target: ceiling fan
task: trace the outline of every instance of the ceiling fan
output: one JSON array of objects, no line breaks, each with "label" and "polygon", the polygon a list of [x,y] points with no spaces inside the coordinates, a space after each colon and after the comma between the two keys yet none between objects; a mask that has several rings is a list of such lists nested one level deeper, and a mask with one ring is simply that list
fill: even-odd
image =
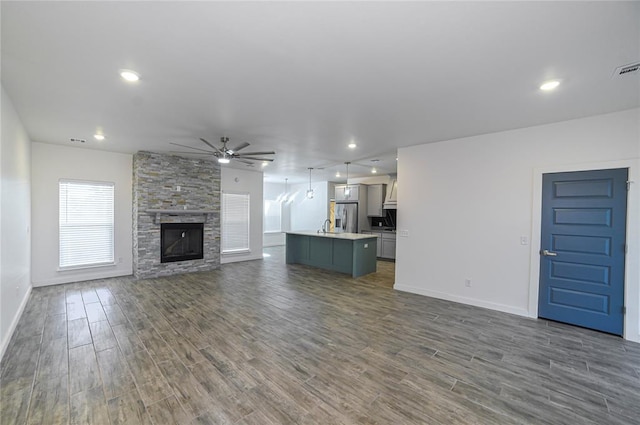
[{"label": "ceiling fan", "polygon": [[217,158],[219,163],[226,164],[232,160],[244,163],[248,165],[253,165],[253,161],[267,161],[272,162],[274,158],[257,157],[260,155],[274,155],[276,151],[260,151],[239,153],[239,151],[249,146],[251,144],[247,142],[241,143],[233,148],[228,148],[226,144],[230,141],[228,137],[221,137],[220,141],[222,145],[220,149],[203,138],[199,139],[213,150],[203,149],[181,144],[170,142],[170,144],[194,150],[190,152],[174,152],[177,153],[190,154],[211,155]]}]

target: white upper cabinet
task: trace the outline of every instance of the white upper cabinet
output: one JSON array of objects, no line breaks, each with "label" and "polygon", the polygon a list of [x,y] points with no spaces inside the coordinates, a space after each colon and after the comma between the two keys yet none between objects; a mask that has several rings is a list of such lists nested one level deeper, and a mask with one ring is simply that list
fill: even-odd
[{"label": "white upper cabinet", "polygon": [[360,196],[361,185],[355,185],[348,185],[349,189],[349,194],[347,195],[346,191],[347,185],[335,185],[335,202],[346,201],[352,201],[356,202],[359,201]]},{"label": "white upper cabinet", "polygon": [[382,184],[367,185],[368,198],[367,203],[367,215],[370,217],[382,217],[385,215],[383,209],[383,201],[384,201],[386,185]]}]

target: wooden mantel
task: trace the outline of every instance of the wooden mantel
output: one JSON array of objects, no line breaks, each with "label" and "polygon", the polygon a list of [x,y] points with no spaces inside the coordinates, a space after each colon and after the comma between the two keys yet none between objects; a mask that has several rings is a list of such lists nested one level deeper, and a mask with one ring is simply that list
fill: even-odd
[{"label": "wooden mantel", "polygon": [[168,215],[172,216],[181,215],[205,215],[205,224],[209,215],[218,212],[213,210],[207,210],[185,209],[147,209],[146,213],[155,215],[154,219],[154,223],[158,224],[162,215]]}]

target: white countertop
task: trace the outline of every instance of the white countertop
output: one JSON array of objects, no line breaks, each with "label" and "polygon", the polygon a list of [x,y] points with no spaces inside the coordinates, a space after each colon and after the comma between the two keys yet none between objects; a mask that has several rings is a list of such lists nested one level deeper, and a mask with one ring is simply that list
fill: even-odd
[{"label": "white countertop", "polygon": [[376,238],[379,236],[370,234],[346,233],[319,233],[311,231],[301,231],[297,232],[285,232],[288,234],[310,236],[339,239],[354,240],[368,239],[372,238]]}]

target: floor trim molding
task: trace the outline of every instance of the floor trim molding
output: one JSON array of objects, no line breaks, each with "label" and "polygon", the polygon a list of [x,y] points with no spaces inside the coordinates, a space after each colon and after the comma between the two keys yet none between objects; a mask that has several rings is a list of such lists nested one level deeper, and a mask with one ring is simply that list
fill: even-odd
[{"label": "floor trim molding", "polygon": [[393,288],[399,291],[412,293],[416,294],[450,301],[489,309],[526,317],[530,317],[529,312],[525,309],[481,300],[453,295],[444,292],[434,291],[409,285],[396,283]]},{"label": "floor trim molding", "polygon": [[32,290],[32,286],[29,286],[27,291],[21,302],[18,310],[12,321],[6,336],[5,337],[0,346],[0,362],[4,356],[6,350],[16,329],[18,323],[23,313],[31,294]]}]

